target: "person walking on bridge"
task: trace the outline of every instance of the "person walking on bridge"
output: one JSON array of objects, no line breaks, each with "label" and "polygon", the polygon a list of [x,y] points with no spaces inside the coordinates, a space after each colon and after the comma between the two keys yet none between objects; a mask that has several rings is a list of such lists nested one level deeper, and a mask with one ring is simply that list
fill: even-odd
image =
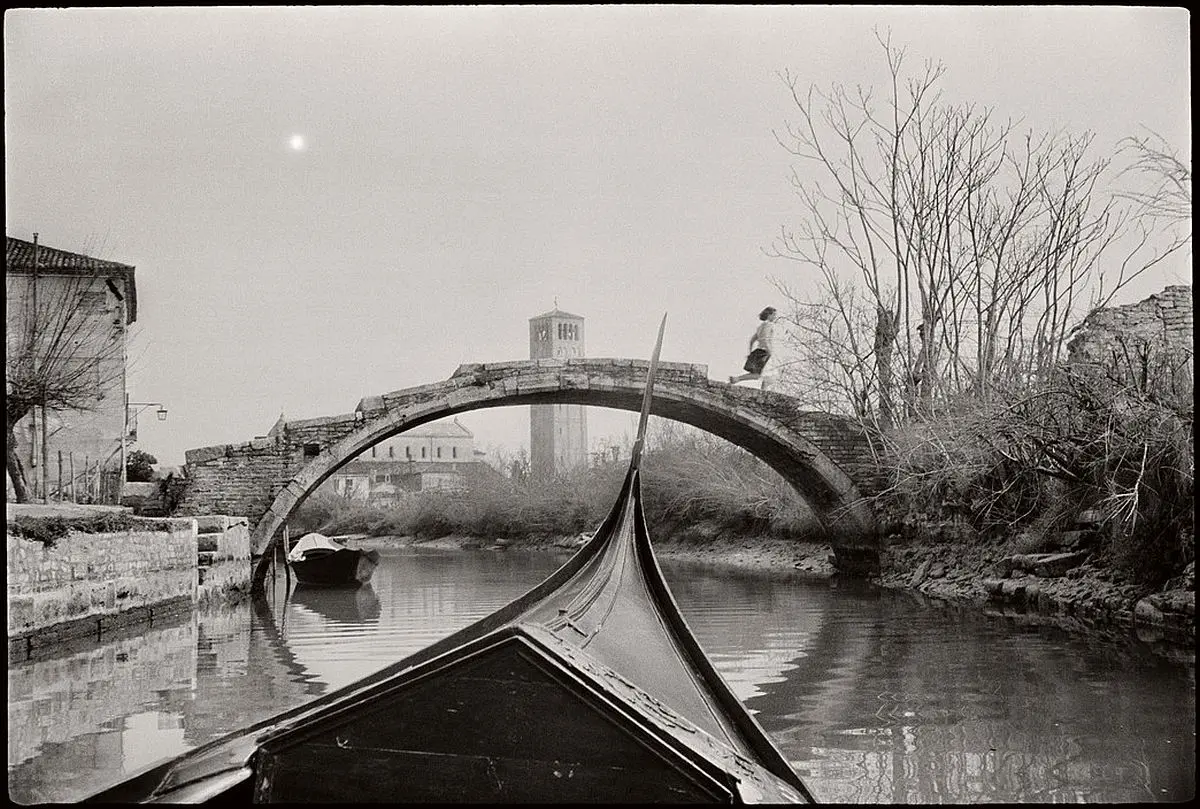
[{"label": "person walking on bridge", "polygon": [[768,306],[759,313],[760,323],[750,338],[748,346],[749,353],[744,366],[746,373],[736,376],[730,376],[729,383],[734,384],[749,380],[761,380],[761,390],[768,390],[769,375],[765,370],[774,352],[773,337],[774,323],[778,315],[774,307]]}]

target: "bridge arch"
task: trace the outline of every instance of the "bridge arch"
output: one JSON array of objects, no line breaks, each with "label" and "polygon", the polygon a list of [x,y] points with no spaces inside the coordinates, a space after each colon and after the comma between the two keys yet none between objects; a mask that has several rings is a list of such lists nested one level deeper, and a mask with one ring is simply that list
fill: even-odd
[{"label": "bridge arch", "polygon": [[[622,359],[545,359],[461,365],[448,380],[362,399],[353,413],[329,418],[288,421],[264,441],[188,451],[188,470],[193,479],[183,510],[192,513],[211,511],[245,514],[252,522],[252,546],[263,573],[282,526],[307,497],[341,466],[375,444],[418,425],[471,410],[514,405],[571,404],[640,410],[649,361]],[[744,448],[766,462],[802,494],[822,521],[839,532],[873,534],[878,527],[867,497],[875,492],[877,479],[867,436],[850,419],[819,412],[798,410],[794,397],[709,380],[705,365],[659,363],[650,413],[703,429]],[[219,491],[222,478],[257,481],[260,491],[245,493],[250,498],[233,506],[204,503],[201,493]]]}]

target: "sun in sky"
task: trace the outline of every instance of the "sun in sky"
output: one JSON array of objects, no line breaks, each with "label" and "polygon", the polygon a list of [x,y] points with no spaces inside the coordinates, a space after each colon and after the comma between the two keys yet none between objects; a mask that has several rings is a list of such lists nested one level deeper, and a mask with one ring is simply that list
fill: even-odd
[{"label": "sun in sky", "polygon": [[294,134],[289,137],[288,144],[291,150],[298,152],[305,150],[307,143],[306,138],[301,134]]}]

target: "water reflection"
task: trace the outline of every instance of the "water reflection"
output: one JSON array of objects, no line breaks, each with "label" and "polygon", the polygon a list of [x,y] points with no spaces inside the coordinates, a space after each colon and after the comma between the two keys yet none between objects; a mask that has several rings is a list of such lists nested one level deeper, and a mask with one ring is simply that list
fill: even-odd
[{"label": "water reflection", "polygon": [[369,626],[378,623],[381,611],[380,602],[371,583],[357,588],[331,588],[311,587],[301,584],[291,593],[291,603],[331,623],[343,626]]},{"label": "water reflection", "polygon": [[1194,666],[1179,667],[1133,644],[1094,644],[1047,627],[1025,627],[918,597],[864,586],[824,589],[778,582],[756,612],[756,582],[737,576],[671,575],[667,576],[699,640],[765,728],[779,742],[820,800],[839,802],[1120,802],[1182,799],[1195,791]]},{"label": "water reflection", "polygon": [[[663,568],[689,624],[716,666],[824,802],[1114,802],[1188,799],[1195,789],[1194,662],[1165,661],[1133,643],[1094,643],[1056,631],[879,589],[780,579],[665,564]],[[454,631],[513,599],[561,565],[565,555],[516,551],[462,554],[397,551],[385,554],[370,586],[354,590],[289,588],[279,579],[265,601],[209,608],[176,623],[58,657],[9,667],[9,795],[20,802],[70,801],[117,781],[130,772],[349,683]]]}]

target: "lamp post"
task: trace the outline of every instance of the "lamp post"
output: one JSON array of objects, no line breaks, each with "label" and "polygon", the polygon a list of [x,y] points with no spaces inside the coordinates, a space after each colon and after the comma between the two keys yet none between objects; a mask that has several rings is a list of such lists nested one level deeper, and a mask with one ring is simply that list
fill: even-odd
[{"label": "lamp post", "polygon": [[[137,416],[146,409],[150,407],[157,407],[156,415],[159,421],[166,421],[168,412],[164,404],[160,402],[130,402],[128,393],[126,393],[125,422],[120,444],[120,464],[119,487],[117,497],[117,505],[120,505],[124,487],[127,481],[126,460],[126,446],[128,438],[136,429]],[[130,428],[131,421],[134,426],[132,432]]]}]

